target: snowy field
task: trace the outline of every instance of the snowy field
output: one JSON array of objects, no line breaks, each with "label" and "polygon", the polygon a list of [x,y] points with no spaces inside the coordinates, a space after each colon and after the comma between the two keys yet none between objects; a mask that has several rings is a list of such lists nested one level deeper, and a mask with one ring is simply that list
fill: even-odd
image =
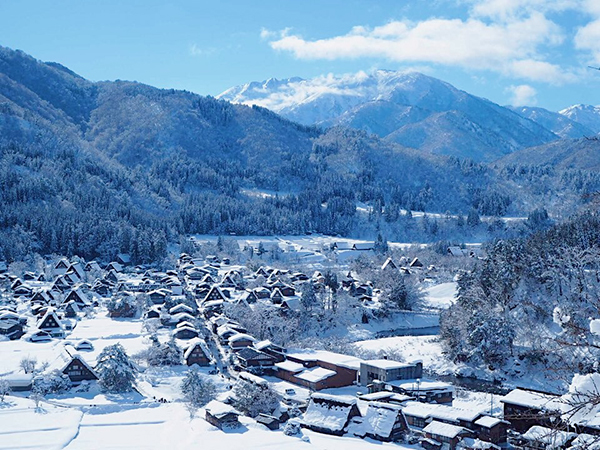
[{"label": "snowy field", "polygon": [[440,309],[438,310],[446,309],[454,303],[457,292],[457,282],[450,282],[448,283],[444,283],[429,287],[424,289],[424,307],[432,309]]},{"label": "snowy field", "polygon": [[336,448],[353,449],[377,449],[411,447],[354,438],[328,436],[304,430],[304,439],[286,436],[280,431],[272,431],[248,418],[240,417],[242,427],[226,433],[214,427],[203,419],[204,411],[200,410],[192,420],[182,403],[119,405],[119,411],[106,407],[91,408],[85,411],[75,408],[59,407],[43,402],[38,410],[31,400],[10,396],[6,404],[0,408],[0,449],[5,450],[87,450],[101,448],[105,450],[144,450],[176,448],[266,449],[332,449]]},{"label": "snowy field", "polygon": [[[287,259],[299,262],[327,266],[333,263],[342,264],[361,255],[373,255],[372,251],[366,250],[341,250],[335,252],[335,258],[329,260],[326,254],[333,243],[345,243],[351,248],[353,244],[368,243],[373,243],[373,240],[357,239],[316,234],[308,235],[254,236],[226,236],[226,238],[235,240],[241,249],[247,246],[257,248],[261,242],[267,251],[274,246],[278,246],[286,255]],[[388,242],[389,248],[403,250],[413,246],[425,247],[427,244],[413,243]],[[217,242],[218,236],[213,235],[194,235],[190,237],[199,243],[208,242]]]}]

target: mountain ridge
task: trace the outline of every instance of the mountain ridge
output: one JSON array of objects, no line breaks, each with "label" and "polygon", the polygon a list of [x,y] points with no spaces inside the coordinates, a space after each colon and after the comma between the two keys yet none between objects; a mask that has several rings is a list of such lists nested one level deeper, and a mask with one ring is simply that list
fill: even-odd
[{"label": "mountain ridge", "polygon": [[[526,117],[483,98],[477,97],[460,90],[446,82],[417,72],[399,72],[384,70],[377,70],[370,74],[362,73],[337,77],[331,75],[307,80],[296,78],[247,83],[227,90],[216,96],[233,102],[265,106],[290,119],[302,123],[324,126],[343,125],[375,133],[380,137],[408,147],[414,147],[429,153],[471,158],[477,161],[492,161],[521,148],[543,144],[559,138],[556,134]],[[435,136],[447,136],[448,140],[444,141]],[[458,132],[455,124],[460,124],[462,128]]]}]

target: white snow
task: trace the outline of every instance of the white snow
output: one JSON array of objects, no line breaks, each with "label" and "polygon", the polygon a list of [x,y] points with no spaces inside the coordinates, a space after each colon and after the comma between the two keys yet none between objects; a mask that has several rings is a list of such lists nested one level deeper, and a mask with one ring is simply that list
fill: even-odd
[{"label": "white snow", "polygon": [[598,336],[600,336],[600,319],[592,319],[590,322],[590,332],[595,335]]},{"label": "white snow", "polygon": [[426,307],[437,309],[446,309],[454,303],[457,293],[457,282],[449,282],[447,283],[443,283],[429,287],[424,290],[424,302]]},{"label": "white snow", "polygon": [[423,430],[424,433],[429,433],[433,435],[442,436],[447,438],[452,439],[459,435],[466,430],[462,427],[453,425],[436,421],[432,421],[431,423],[426,426]]},{"label": "white snow", "polygon": [[297,378],[302,379],[306,381],[315,383],[326,379],[336,375],[335,371],[327,369],[320,367],[313,367],[315,368],[306,369],[301,373],[296,375]]},{"label": "white snow", "polygon": [[575,433],[542,427],[543,426],[532,426],[523,436],[524,438],[533,442],[541,442],[545,444],[547,449],[554,449],[563,448],[566,443],[576,437]]}]

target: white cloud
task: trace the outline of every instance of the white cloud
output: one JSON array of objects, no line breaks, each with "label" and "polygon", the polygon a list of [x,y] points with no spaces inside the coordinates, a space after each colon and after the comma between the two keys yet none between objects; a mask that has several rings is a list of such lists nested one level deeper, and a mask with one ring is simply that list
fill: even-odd
[{"label": "white cloud", "polygon": [[591,22],[584,26],[578,29],[577,33],[574,40],[576,48],[588,52],[592,56],[593,63],[600,64],[600,19]]},{"label": "white cloud", "polygon": [[[557,84],[575,82],[583,76],[580,68],[566,68],[557,63],[554,57],[566,50],[557,47],[567,42],[578,55],[590,57],[589,61],[600,65],[600,0],[454,0],[466,6],[468,18],[464,19],[440,18],[433,17],[422,21],[396,20],[377,27],[355,26],[345,34],[319,39],[308,39],[288,29],[277,32],[262,29],[261,36],[273,49],[291,54],[299,60],[327,60],[373,58],[413,65],[432,64],[463,68],[470,70],[490,70],[521,81]],[[581,18],[588,18],[590,22],[576,30],[565,30],[549,16],[558,20],[565,11],[577,12]]]},{"label": "white cloud", "polygon": [[507,92],[511,94],[510,104],[514,106],[533,106],[537,104],[537,93],[536,89],[529,85],[524,84],[522,85],[512,85],[507,88]]},{"label": "white cloud", "polygon": [[217,50],[215,47],[202,48],[195,43],[194,43],[189,46],[189,51],[190,55],[195,56],[206,56],[214,54]]},{"label": "white cloud", "polygon": [[289,27],[279,31],[274,31],[263,27],[262,29],[261,27],[260,35],[261,39],[272,39],[281,38],[287,36],[291,30]]},{"label": "white cloud", "polygon": [[297,34],[286,33],[278,38],[270,40],[269,44],[273,49],[292,53],[296,58],[305,60],[320,59],[328,60],[373,57],[404,63],[432,63],[474,69],[493,70],[532,80],[564,82],[564,77],[553,80],[542,70],[535,70],[534,63],[548,65],[540,55],[540,47],[557,45],[563,42],[564,35],[560,27],[540,13],[535,12],[526,17],[504,22],[491,22],[473,18],[465,20],[433,18],[419,22],[395,21],[374,28],[354,27],[347,34],[318,40],[307,40]]},{"label": "white cloud", "polygon": [[506,67],[505,74],[516,77],[545,82],[552,84],[558,84],[577,81],[579,75],[568,69],[563,69],[558,65],[543,61],[528,59],[522,60],[517,60],[512,62]]},{"label": "white cloud", "polygon": [[542,13],[562,11],[580,8],[585,0],[471,0],[471,11],[474,16],[479,17],[486,17],[501,20],[509,20],[514,18],[527,16],[535,12]]}]

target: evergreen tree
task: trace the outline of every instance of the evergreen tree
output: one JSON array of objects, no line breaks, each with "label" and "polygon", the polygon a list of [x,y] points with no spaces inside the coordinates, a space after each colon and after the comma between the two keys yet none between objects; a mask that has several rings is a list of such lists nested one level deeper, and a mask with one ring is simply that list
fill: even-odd
[{"label": "evergreen tree", "polygon": [[99,375],[99,383],[103,390],[113,393],[130,392],[134,387],[136,380],[137,369],[126,353],[122,345],[117,343],[104,348],[98,357],[96,369]]}]

